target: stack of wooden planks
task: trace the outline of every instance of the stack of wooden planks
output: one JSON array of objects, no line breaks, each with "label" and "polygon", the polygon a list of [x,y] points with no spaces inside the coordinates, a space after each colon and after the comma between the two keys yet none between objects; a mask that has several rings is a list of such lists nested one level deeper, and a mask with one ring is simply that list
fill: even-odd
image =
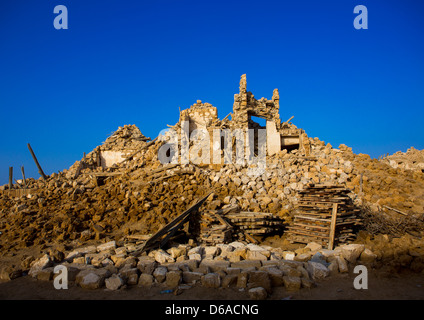
[{"label": "stack of wooden planks", "polygon": [[225,219],[223,217],[225,214],[239,210],[238,205],[232,205],[230,204],[225,206],[221,209],[213,211],[202,211],[197,218],[191,221],[192,225],[192,231],[199,241],[205,244],[210,245],[215,245],[219,243],[227,243],[232,241],[233,230],[233,226]]},{"label": "stack of wooden planks", "polygon": [[252,212],[248,212],[240,211],[239,206],[230,204],[217,211],[203,211],[200,215],[200,226],[198,226],[200,233],[197,238],[202,242],[208,245],[215,245],[219,243],[227,243],[236,240],[243,240],[250,242],[257,243],[257,240],[251,236],[254,235],[263,236],[280,230],[283,225],[283,220],[274,216],[270,213]]},{"label": "stack of wooden planks", "polygon": [[351,191],[343,186],[335,185],[311,185],[299,192],[299,203],[297,209],[297,213],[294,217],[293,224],[287,227],[288,240],[292,242],[297,242],[304,243],[315,242],[332,247],[334,243],[345,243],[355,239],[354,228],[361,223],[356,214],[360,211],[354,205],[351,199],[348,195]]},{"label": "stack of wooden planks", "polygon": [[236,213],[228,214],[225,216],[228,220],[234,226],[235,232],[241,231],[245,233],[259,235],[264,235],[278,231],[282,228],[283,222],[282,218],[276,217],[272,213],[252,212],[248,212],[243,211]]},{"label": "stack of wooden planks", "polygon": [[219,213],[209,211],[201,212],[200,219],[200,233],[199,240],[207,245],[215,245],[219,243],[227,243],[232,241],[233,227],[224,219],[223,219]]}]

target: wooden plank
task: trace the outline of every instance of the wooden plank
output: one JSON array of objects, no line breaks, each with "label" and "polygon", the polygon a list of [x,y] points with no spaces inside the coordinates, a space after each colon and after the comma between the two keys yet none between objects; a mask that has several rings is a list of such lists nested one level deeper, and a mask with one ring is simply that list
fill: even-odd
[{"label": "wooden plank", "polygon": [[147,250],[152,248],[156,246],[158,241],[160,241],[160,246],[165,245],[167,240],[169,240],[170,236],[164,237],[166,239],[160,240],[161,237],[169,233],[172,235],[187,221],[191,213],[199,208],[206,200],[209,197],[210,193],[207,195],[176,218],[160,230],[147,240],[145,244],[139,249],[134,252],[133,255],[136,256]]},{"label": "wooden plank", "polygon": [[330,231],[328,247],[329,250],[333,250],[335,234],[336,225],[337,211],[338,205],[337,203],[333,204],[332,215],[332,216],[330,228]]},{"label": "wooden plank", "polygon": [[232,226],[224,219],[217,213],[216,213],[213,215],[217,218],[220,223],[229,228],[232,228]]},{"label": "wooden plank", "polygon": [[21,166],[21,170],[22,174],[24,187],[27,188],[26,178],[25,175],[24,166]]},{"label": "wooden plank", "polygon": [[329,219],[323,219],[311,217],[306,216],[302,215],[299,215],[295,216],[295,218],[299,218],[304,219],[315,221],[327,222],[327,223],[332,221]]},{"label": "wooden plank", "polygon": [[389,207],[385,205],[382,206],[388,209],[403,215],[406,216],[408,216],[408,214],[396,209]]},{"label": "wooden plank", "polygon": [[302,227],[310,228],[314,228],[326,230],[330,230],[328,229],[330,228],[316,225],[307,225],[299,223],[292,223],[295,225]]},{"label": "wooden plank", "polygon": [[101,153],[100,146],[96,148],[96,163],[97,167],[101,167]]},{"label": "wooden plank", "polygon": [[127,239],[140,240],[144,240],[144,241],[148,240],[151,236],[152,235],[127,235],[126,237]]},{"label": "wooden plank", "polygon": [[292,230],[289,232],[302,235],[307,236],[315,237],[316,238],[329,239],[329,237],[327,236],[317,235],[314,233],[307,233],[296,230]]},{"label": "wooden plank", "polygon": [[28,143],[27,145],[30,152],[36,165],[38,169],[38,171],[42,178],[45,180],[47,179],[47,177],[44,173],[36,157],[30,144]]},{"label": "wooden plank", "polygon": [[258,241],[249,234],[246,232],[244,232],[244,234],[247,240],[251,242],[251,243],[258,244]]},{"label": "wooden plank", "polygon": [[9,180],[8,187],[9,185],[9,190],[12,190],[13,186],[13,167],[9,167]]}]

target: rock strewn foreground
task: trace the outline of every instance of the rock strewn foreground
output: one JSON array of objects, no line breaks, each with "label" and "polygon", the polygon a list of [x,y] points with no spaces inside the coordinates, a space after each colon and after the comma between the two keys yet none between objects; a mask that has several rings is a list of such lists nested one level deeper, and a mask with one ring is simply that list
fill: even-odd
[{"label": "rock strewn foreground", "polygon": [[219,288],[234,287],[247,291],[252,299],[265,299],[272,291],[274,287],[284,287],[289,291],[296,291],[302,288],[312,288],[321,280],[337,273],[347,273],[356,265],[364,265],[370,268],[385,266],[385,268],[408,268],[416,272],[422,272],[424,268],[424,242],[407,236],[390,241],[388,237],[382,236],[372,242],[364,233],[363,243],[350,244],[337,247],[333,250],[323,249],[321,245],[312,243],[293,251],[262,245],[247,244],[236,242],[214,246],[204,246],[176,245],[165,251],[161,249],[152,251],[147,255],[136,257],[131,255],[136,246],[130,244],[118,247],[115,241],[83,247],[64,252],[57,249],[46,250],[38,260],[31,256],[25,258],[20,266],[3,268],[0,274],[2,280],[12,280],[25,274],[41,281],[52,281],[55,276],[53,266],[60,265],[67,267],[69,284],[88,289],[106,288],[110,290],[117,290],[126,286],[141,286],[145,287],[160,286],[165,290],[172,290],[176,294],[195,285],[199,285],[209,288]]}]

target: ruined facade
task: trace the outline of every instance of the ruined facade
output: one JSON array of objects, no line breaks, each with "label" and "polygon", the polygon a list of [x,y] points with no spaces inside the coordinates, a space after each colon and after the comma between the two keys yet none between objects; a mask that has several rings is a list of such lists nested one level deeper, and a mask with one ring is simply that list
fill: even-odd
[{"label": "ruined facade", "polygon": [[[204,128],[208,130],[211,137],[213,129],[266,129],[266,154],[271,156],[282,150],[286,149],[290,151],[294,149],[298,149],[308,155],[310,151],[309,140],[306,134],[303,130],[298,128],[290,122],[292,118],[285,122],[281,122],[279,111],[280,106],[278,89],[274,89],[271,101],[265,98],[257,100],[251,92],[247,90],[246,74],[241,76],[239,89],[239,93],[234,95],[233,112],[220,121],[217,116],[217,108],[208,103],[203,103],[199,100],[188,109],[180,111],[180,121],[189,121],[189,135],[195,129],[200,128]],[[252,117],[258,117],[266,120],[266,127],[263,127],[252,120]],[[231,120],[228,119],[231,114]]]},{"label": "ruined facade", "polygon": [[189,121],[190,125],[190,132],[191,132],[199,127],[209,127],[213,125],[218,120],[217,113],[217,108],[208,103],[204,103],[203,104],[201,100],[197,100],[196,104],[192,105],[189,109],[186,109],[180,112],[180,121]]}]

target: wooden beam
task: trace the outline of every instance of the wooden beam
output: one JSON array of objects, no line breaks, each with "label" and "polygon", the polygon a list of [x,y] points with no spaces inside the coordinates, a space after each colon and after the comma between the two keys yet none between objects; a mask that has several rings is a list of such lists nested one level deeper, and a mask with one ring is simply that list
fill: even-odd
[{"label": "wooden beam", "polygon": [[[137,250],[132,253],[133,256],[137,256],[147,250],[152,249],[158,246],[163,247],[169,239],[177,230],[181,228],[184,223],[187,222],[191,213],[199,209],[200,207],[206,200],[209,197],[210,193],[207,195],[176,218],[160,230],[147,240],[141,248]],[[162,239],[163,235],[167,235],[166,237]]]},{"label": "wooden beam", "polygon": [[232,113],[230,112],[228,115],[221,120],[222,122],[228,118]]},{"label": "wooden beam", "polygon": [[289,118],[286,122],[287,123],[288,123],[295,117],[293,116]]},{"label": "wooden beam", "polygon": [[337,212],[338,204],[334,202],[332,210],[332,215],[330,229],[330,234],[329,238],[328,247],[329,250],[333,250],[334,244],[335,234],[336,222],[337,216]]},{"label": "wooden beam", "polygon": [[96,154],[96,163],[97,167],[101,167],[101,152],[100,147],[97,147]]},{"label": "wooden beam", "polygon": [[26,178],[25,175],[24,166],[21,166],[21,170],[23,179],[24,187],[27,188]]},{"label": "wooden beam", "polygon": [[258,244],[258,241],[249,234],[247,232],[243,232],[247,240],[252,243],[257,244]]},{"label": "wooden beam", "polygon": [[9,167],[9,189],[10,191],[13,187],[13,167]]},{"label": "wooden beam", "polygon": [[408,214],[396,209],[389,207],[385,205],[382,206],[388,209],[403,215],[406,216],[408,216]]},{"label": "wooden beam", "polygon": [[36,165],[38,169],[38,171],[42,178],[45,180],[47,179],[47,177],[44,173],[35,155],[35,154],[32,149],[30,144],[28,143],[27,145],[30,152]]}]

